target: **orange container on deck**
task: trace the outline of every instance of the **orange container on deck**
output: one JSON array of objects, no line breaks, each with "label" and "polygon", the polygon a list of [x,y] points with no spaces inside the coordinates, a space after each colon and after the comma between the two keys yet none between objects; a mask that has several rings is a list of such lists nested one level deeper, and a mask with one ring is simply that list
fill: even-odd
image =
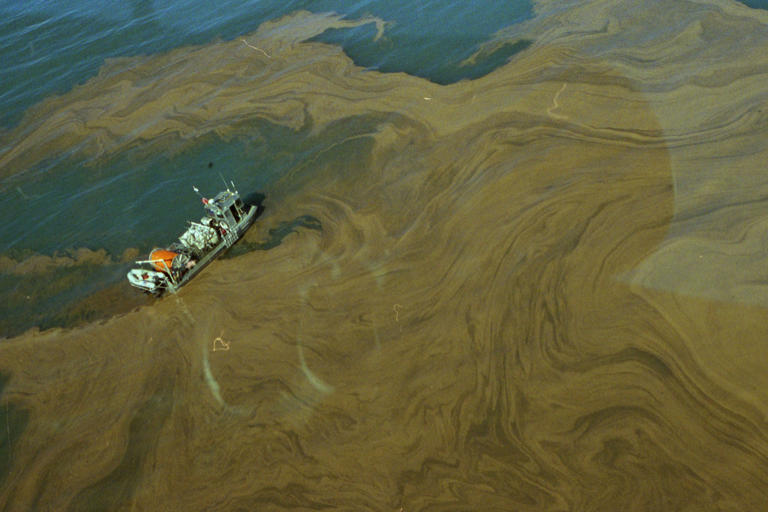
[{"label": "orange container on deck", "polygon": [[150,253],[149,258],[153,263],[153,265],[158,271],[167,272],[171,271],[173,259],[179,254],[174,252],[163,249],[155,249]]}]

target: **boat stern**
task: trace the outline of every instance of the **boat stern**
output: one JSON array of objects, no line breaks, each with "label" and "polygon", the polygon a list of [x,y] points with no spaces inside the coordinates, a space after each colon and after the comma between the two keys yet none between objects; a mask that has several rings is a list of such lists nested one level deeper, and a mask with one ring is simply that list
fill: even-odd
[{"label": "boat stern", "polygon": [[168,287],[168,278],[164,273],[152,270],[141,268],[134,268],[127,273],[127,277],[131,285],[148,293],[158,294]]}]

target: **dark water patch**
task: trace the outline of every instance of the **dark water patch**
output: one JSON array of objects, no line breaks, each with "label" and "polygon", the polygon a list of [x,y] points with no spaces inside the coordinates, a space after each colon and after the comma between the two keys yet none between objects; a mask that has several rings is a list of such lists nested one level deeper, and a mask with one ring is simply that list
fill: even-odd
[{"label": "dark water patch", "polygon": [[308,215],[302,215],[292,220],[280,222],[275,228],[269,229],[267,238],[258,242],[247,242],[242,240],[227,252],[224,258],[231,258],[256,250],[269,250],[280,245],[285,238],[292,233],[296,232],[300,228],[304,228],[322,232],[322,226],[319,220],[312,216]]},{"label": "dark water patch", "polygon": [[264,206],[264,202],[266,198],[266,194],[262,192],[252,192],[248,193],[242,193],[242,199],[245,204],[251,206],[255,206],[262,211],[257,212],[257,216],[263,212]]},{"label": "dark water patch", "polygon": [[[141,306],[151,304],[154,299],[151,295],[142,293],[132,287],[123,279],[116,283],[95,291],[80,299],[64,304],[62,308],[55,310],[49,315],[41,320],[37,325],[42,329],[61,327],[67,328],[80,326],[97,321],[105,320],[114,316],[127,313]],[[119,277],[124,278],[123,271]]]},{"label": "dark water patch", "polygon": [[13,465],[13,446],[18,440],[25,429],[29,419],[29,413],[28,411],[6,401],[2,401],[4,389],[10,379],[10,376],[0,373],[0,489],[3,486],[8,476]]},{"label": "dark water patch", "polygon": [[[466,79],[474,79],[481,78],[504,64],[514,55],[530,47],[533,41],[525,39],[506,44],[492,52],[472,56],[482,42],[460,34],[453,34],[438,42],[429,35],[421,36],[417,34],[407,41],[401,43],[410,48],[422,48],[435,53],[436,58],[425,61],[423,56],[418,55],[398,57],[393,55],[395,51],[391,41],[386,40],[378,45],[388,47],[389,52],[382,58],[383,48],[370,48],[374,43],[369,42],[375,35],[375,27],[368,25],[349,29],[330,29],[313,40],[340,45],[356,64],[384,73],[401,72],[424,78],[441,85],[448,85]],[[446,60],[442,55],[450,55],[452,59]]]},{"label": "dark water patch", "polygon": [[461,3],[432,1],[415,5],[410,2],[371,2],[352,10],[349,16],[360,17],[365,14],[372,14],[387,21],[384,37],[377,38],[376,26],[368,25],[351,28],[328,30],[313,40],[340,45],[356,64],[383,72],[402,72],[428,79],[439,84],[451,84],[463,79],[472,79],[481,77],[505,63],[510,56],[528,47],[531,42],[521,42],[510,45],[503,51],[479,60],[473,65],[463,67],[462,62],[471,58],[492,35],[504,28],[528,19],[533,15],[530,2],[482,2],[469,7]]},{"label": "dark water patch", "polygon": [[752,8],[759,9],[768,9],[768,0],[738,0],[742,3]]},{"label": "dark water patch", "polygon": [[114,284],[123,281],[128,265],[121,263],[98,264],[86,263],[22,275],[0,272],[0,288],[6,307],[0,310],[0,337],[11,337],[35,326],[45,329],[55,327],[71,327],[126,312],[147,302],[142,294],[129,294],[129,286],[124,290]]}]

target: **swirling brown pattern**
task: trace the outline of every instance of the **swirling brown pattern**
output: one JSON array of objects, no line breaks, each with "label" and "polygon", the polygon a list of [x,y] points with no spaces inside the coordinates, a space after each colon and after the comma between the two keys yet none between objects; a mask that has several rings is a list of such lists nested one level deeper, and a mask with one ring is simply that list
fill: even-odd
[{"label": "swirling brown pattern", "polygon": [[[382,75],[357,69],[340,51],[273,28],[303,26],[293,18],[281,20],[248,38],[141,60],[130,73],[106,72],[71,94],[39,106],[55,114],[20,126],[21,147],[42,137],[54,147],[75,143],[97,155],[176,131],[187,138],[212,130],[236,130],[233,121],[251,116],[297,127],[310,121],[319,134],[335,123],[350,123],[352,136],[328,140],[328,151],[275,185],[262,227],[247,236],[253,242],[269,227],[304,214],[318,220],[322,230],[300,229],[274,248],[219,261],[176,296],[85,328],[28,333],[0,344],[0,372],[10,375],[2,396],[8,428],[0,510],[757,510],[768,501],[768,442],[763,368],[764,310],[758,303],[690,293],[665,276],[697,274],[674,258],[680,246],[698,239],[709,248],[743,254],[768,214],[754,209],[760,179],[724,207],[721,192],[702,193],[717,177],[714,153],[726,154],[729,166],[753,165],[757,146],[741,151],[765,126],[762,58],[748,73],[745,62],[729,61],[747,87],[733,96],[730,81],[710,75],[718,60],[692,73],[673,59],[699,51],[709,56],[718,24],[754,30],[748,36],[766,43],[764,23],[749,10],[702,2],[681,3],[668,20],[690,19],[687,29],[632,48],[611,46],[633,13],[598,1],[549,12],[544,1],[527,29],[542,34],[539,43],[483,79],[441,87],[407,75]],[[1,156],[6,169],[22,169],[30,158],[21,150]],[[677,102],[696,106],[705,92],[712,101],[686,118]],[[723,242],[717,228],[728,221],[741,243]],[[298,14],[320,27],[337,19]],[[199,74],[202,61],[216,63],[210,74]],[[697,183],[685,196],[680,189],[686,179]],[[669,66],[668,80],[652,66]],[[704,93],[694,85],[710,76]],[[754,215],[746,225],[741,205]],[[664,49],[675,36],[680,47]]]}]

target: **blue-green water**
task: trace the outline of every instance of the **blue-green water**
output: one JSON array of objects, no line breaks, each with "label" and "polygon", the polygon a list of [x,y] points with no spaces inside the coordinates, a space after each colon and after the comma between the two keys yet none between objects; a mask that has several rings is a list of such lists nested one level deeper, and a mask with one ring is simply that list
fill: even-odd
[{"label": "blue-green water", "polygon": [[[0,125],[8,129],[16,125],[29,107],[51,95],[62,94],[94,76],[108,58],[164,53],[173,48],[230,39],[254,31],[261,23],[301,9],[317,12],[334,11],[353,19],[373,15],[387,21],[386,37],[374,42],[374,26],[329,31],[316,39],[341,45],[360,65],[385,71],[404,71],[443,83],[484,75],[526,44],[510,45],[472,66],[459,65],[496,32],[531,15],[527,2],[486,2],[482,6],[432,0],[415,6],[405,2],[362,2],[349,5],[342,2],[221,2],[212,7],[203,2],[174,2],[164,5],[149,1],[98,3],[33,2],[1,6],[0,60],[13,64],[0,70]],[[0,253],[12,249],[27,249],[47,253],[72,247],[103,247],[116,252],[134,244],[137,229],[152,239],[157,223],[143,222],[156,216],[151,207],[173,187],[194,183],[215,189],[220,182],[215,172],[212,179],[207,162],[245,187],[261,187],[306,154],[280,147],[283,140],[287,148],[303,143],[303,137],[275,127],[258,126],[253,137],[228,141],[206,137],[178,154],[166,148],[155,152],[148,146],[94,166],[63,154],[1,184],[14,209],[33,209],[36,213],[33,222],[22,229],[7,218],[0,225]],[[121,228],[106,225],[93,213],[104,206],[114,209]],[[173,177],[145,189],[147,172],[161,173],[164,168]],[[74,219],[77,229],[68,229]]]},{"label": "blue-green water", "polygon": [[741,2],[750,7],[758,9],[768,9],[768,0],[744,0]]},{"label": "blue-green water", "polygon": [[[377,43],[373,40],[370,26],[330,33],[318,39],[340,43],[362,66],[389,71],[405,71],[445,82],[462,78],[455,66],[495,32],[530,16],[530,6],[527,1],[470,3],[433,0],[416,4],[400,1],[368,1],[351,3],[327,0],[323,1],[202,2],[189,0],[164,3],[142,0],[119,2],[114,0],[105,2],[13,2],[0,6],[0,59],[7,64],[0,72],[0,127],[14,126],[29,106],[52,94],[60,94],[93,76],[108,58],[161,53],[177,47],[204,44],[219,39],[228,40],[253,31],[263,22],[301,9],[313,12],[335,12],[354,19],[369,15],[380,17],[388,23],[386,37]],[[477,73],[468,69],[467,77]]]}]

